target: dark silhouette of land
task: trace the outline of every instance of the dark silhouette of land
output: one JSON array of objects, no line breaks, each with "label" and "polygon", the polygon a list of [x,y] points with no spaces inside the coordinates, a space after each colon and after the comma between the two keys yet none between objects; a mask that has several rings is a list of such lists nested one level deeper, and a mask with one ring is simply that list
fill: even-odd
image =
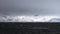
[{"label": "dark silhouette of land", "polygon": [[50,22],[52,23],[46,22],[0,22],[0,34],[60,34],[60,23],[56,22],[58,23],[54,23]]}]

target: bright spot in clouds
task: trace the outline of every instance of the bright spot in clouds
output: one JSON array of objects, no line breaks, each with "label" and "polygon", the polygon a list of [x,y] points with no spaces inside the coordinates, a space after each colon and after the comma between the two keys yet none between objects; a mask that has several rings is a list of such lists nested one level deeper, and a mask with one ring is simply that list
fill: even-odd
[{"label": "bright spot in clouds", "polygon": [[1,15],[0,20],[0,22],[49,22],[49,20],[51,20],[53,18],[60,18],[59,16],[8,16],[2,17]]}]

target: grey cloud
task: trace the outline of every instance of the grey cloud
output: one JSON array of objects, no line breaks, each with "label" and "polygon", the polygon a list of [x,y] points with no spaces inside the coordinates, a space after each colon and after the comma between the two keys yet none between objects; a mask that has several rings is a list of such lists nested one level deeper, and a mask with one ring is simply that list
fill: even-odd
[{"label": "grey cloud", "polygon": [[0,0],[0,15],[13,15],[11,16],[16,15],[36,15],[34,14],[43,15],[59,15],[60,13],[60,0]]}]

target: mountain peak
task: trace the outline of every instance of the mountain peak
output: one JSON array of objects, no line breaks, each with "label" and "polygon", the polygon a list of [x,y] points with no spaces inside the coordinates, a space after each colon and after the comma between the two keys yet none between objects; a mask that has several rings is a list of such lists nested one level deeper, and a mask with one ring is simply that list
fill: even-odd
[{"label": "mountain peak", "polygon": [[60,18],[53,18],[48,21],[50,22],[60,22]]}]

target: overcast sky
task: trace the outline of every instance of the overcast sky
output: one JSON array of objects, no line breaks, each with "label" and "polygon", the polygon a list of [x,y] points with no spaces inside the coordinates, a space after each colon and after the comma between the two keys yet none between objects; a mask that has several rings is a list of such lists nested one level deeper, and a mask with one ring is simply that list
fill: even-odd
[{"label": "overcast sky", "polygon": [[36,15],[34,14],[43,15],[60,15],[60,0],[0,0],[0,15]]}]

